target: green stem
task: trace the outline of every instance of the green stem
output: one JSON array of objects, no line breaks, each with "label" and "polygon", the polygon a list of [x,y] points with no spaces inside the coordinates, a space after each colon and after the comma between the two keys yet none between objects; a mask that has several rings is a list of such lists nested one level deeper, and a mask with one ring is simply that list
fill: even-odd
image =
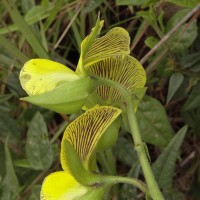
[{"label": "green stem", "polygon": [[119,183],[124,183],[134,185],[132,186],[136,187],[142,191],[146,194],[148,194],[148,190],[145,184],[139,180],[134,178],[125,177],[117,176],[105,176],[103,180],[106,182],[111,183],[113,185]]},{"label": "green stem", "polygon": [[107,85],[118,89],[125,95],[123,96],[127,96],[127,114],[129,123],[131,128],[131,132],[134,142],[135,148],[137,152],[138,156],[144,175],[145,179],[147,183],[148,189],[152,199],[155,200],[164,200],[164,198],[159,188],[152,171],[149,161],[147,157],[147,150],[146,146],[142,141],[138,125],[133,106],[132,99],[131,95],[130,94],[125,87],[118,83],[114,81],[104,78],[96,76],[94,76],[99,82],[101,84]]},{"label": "green stem", "polygon": [[131,132],[134,142],[135,148],[137,152],[140,163],[143,170],[144,176],[146,180],[148,186],[149,192],[153,200],[164,200],[164,198],[159,188],[152,171],[149,161],[147,157],[146,147],[142,140],[138,126],[137,120],[135,114],[131,98],[130,98],[128,102],[127,109],[127,114],[131,130]]}]

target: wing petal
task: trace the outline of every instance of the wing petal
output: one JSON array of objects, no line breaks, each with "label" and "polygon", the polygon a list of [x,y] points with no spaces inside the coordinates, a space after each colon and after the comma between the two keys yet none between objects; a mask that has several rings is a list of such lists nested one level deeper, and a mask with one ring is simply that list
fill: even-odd
[{"label": "wing petal", "polygon": [[44,181],[42,185],[41,194],[40,193],[41,200],[73,200],[78,198],[87,193],[88,190],[89,189],[79,184],[71,175],[66,172],[62,171],[58,171],[60,172],[55,172],[47,176]]},{"label": "wing petal", "polygon": [[31,95],[42,94],[46,92],[51,91],[56,87],[62,85],[62,84],[70,81],[77,80],[79,77],[75,72],[63,65],[59,63],[50,60],[42,59],[32,59],[25,63],[20,73],[20,80],[22,87],[27,93],[29,95]]}]

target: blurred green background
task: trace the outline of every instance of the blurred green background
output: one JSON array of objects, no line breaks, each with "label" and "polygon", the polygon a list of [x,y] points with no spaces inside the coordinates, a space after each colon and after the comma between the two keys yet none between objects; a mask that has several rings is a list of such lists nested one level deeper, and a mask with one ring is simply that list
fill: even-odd
[{"label": "blurred green background", "polygon": [[[81,41],[89,34],[96,21],[99,12],[101,18],[104,22],[103,35],[112,28],[118,26],[125,28],[130,33],[131,41],[130,47],[132,55],[141,61],[147,72],[147,94],[138,108],[137,115],[143,139],[148,145],[152,164],[156,178],[165,195],[167,200],[200,200],[200,128],[199,124],[200,118],[200,6],[200,0],[73,0],[16,0],[1,0],[0,5],[0,148],[0,200],[38,200],[42,181],[46,175],[60,168],[59,160],[60,142],[64,129],[79,113],[75,113],[69,116],[60,115],[19,100],[20,97],[26,96],[19,83],[19,72],[26,61],[32,58],[45,58],[60,62],[75,70],[78,61]],[[124,127],[120,129],[119,138],[115,146],[105,152],[99,153],[98,158],[99,164],[103,173],[116,175],[114,174],[143,178],[129,134],[129,128],[124,122]],[[124,184],[113,188],[109,198],[123,200],[144,199],[144,195],[131,186]],[[162,44],[151,56],[145,57],[160,40]],[[161,39],[175,27],[176,31],[166,42]],[[185,125],[190,126],[186,132],[186,127],[181,129]],[[191,17],[185,18],[189,13]],[[183,20],[179,27],[180,20]]]}]

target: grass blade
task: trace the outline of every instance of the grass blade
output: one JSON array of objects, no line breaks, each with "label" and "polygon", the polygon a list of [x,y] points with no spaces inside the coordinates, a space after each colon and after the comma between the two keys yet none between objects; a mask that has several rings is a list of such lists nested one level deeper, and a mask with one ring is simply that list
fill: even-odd
[{"label": "grass blade", "polygon": [[0,46],[1,46],[10,54],[15,58],[20,61],[20,62],[25,63],[29,58],[25,55],[11,42],[2,35],[0,35]]},{"label": "grass blade", "polygon": [[31,46],[37,55],[42,58],[49,58],[48,54],[47,53],[44,48],[38,40],[34,34],[31,29],[25,21],[24,19],[19,12],[16,7],[12,0],[3,0],[3,2],[11,17],[13,21],[18,27],[20,31],[21,31],[23,35]]}]

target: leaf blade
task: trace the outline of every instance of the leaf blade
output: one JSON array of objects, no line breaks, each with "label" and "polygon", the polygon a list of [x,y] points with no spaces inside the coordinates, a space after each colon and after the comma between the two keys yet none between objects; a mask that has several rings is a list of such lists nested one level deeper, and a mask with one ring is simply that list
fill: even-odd
[{"label": "leaf blade", "polygon": [[27,24],[24,19],[19,12],[16,7],[13,1],[14,0],[7,0],[9,1],[3,0],[3,2],[11,17],[13,21],[18,27],[19,29],[23,34],[26,39],[34,50],[36,54],[40,57],[44,58],[48,58],[49,57],[43,46],[41,44],[36,37],[29,26]]},{"label": "leaf blade", "polygon": [[173,73],[170,77],[168,90],[167,99],[167,103],[169,103],[169,102],[172,98],[178,89],[181,85],[184,79],[184,78],[183,74],[179,73]]},{"label": "leaf blade", "polygon": [[171,189],[172,191],[172,179],[173,173],[175,166],[175,162],[178,156],[180,147],[181,145],[188,128],[187,126],[183,126],[173,138],[166,148],[163,151],[159,157],[153,165],[153,169],[155,177],[158,182],[159,185],[167,192],[169,192]]},{"label": "leaf blade", "polygon": [[48,133],[47,129],[46,124],[42,115],[38,112],[34,115],[34,116],[30,124],[27,135],[27,140],[25,148],[27,158],[32,168],[38,170],[47,170],[51,165],[53,163],[54,155],[52,146],[48,138]]},{"label": "leaf blade", "polygon": [[142,101],[137,110],[136,114],[138,121],[143,140],[148,143],[159,146],[166,146],[172,138],[173,129],[172,128],[170,124],[165,111],[163,107],[158,100],[155,99],[149,96],[145,96],[143,99],[143,103]]}]

